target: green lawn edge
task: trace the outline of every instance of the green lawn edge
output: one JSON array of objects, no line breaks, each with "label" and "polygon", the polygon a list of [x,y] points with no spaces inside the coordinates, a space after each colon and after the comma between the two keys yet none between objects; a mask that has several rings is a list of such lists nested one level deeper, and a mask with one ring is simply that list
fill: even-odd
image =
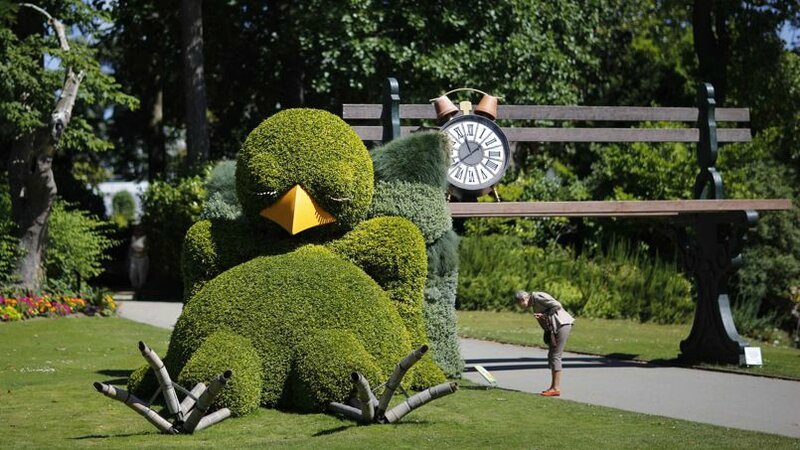
[{"label": "green lawn edge", "polygon": [[92,387],[92,381],[122,383],[129,372],[142,363],[136,344],[141,339],[163,355],[170,331],[117,318],[64,318],[0,324],[0,434],[4,449],[29,448],[310,448],[484,448],[589,448],[601,445],[608,448],[671,448],[682,446],[697,448],[800,448],[800,440],[785,437],[628,412],[498,389],[488,390],[466,383],[458,392],[415,411],[395,425],[361,426],[325,414],[296,414],[264,409],[242,418],[231,419],[191,436],[167,436],[158,434],[146,421],[127,408],[96,393]]},{"label": "green lawn edge", "polygon": [[[668,365],[685,365],[675,359],[680,352],[679,343],[688,336],[691,325],[664,325],[623,320],[613,320],[578,318],[568,340],[566,350],[571,352],[604,356],[613,359],[633,360]],[[542,331],[531,315],[516,312],[458,311],[458,336],[519,345],[542,347]],[[742,367],[730,365],[700,364],[689,366],[703,369],[800,380],[800,349],[759,342],[750,343],[761,347],[763,363],[762,367]]]}]

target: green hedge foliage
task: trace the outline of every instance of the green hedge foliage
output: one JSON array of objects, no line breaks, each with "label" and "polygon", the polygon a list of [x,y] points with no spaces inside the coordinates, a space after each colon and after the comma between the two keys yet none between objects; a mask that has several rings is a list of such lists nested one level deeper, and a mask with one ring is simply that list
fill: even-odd
[{"label": "green hedge foliage", "polygon": [[112,198],[112,216],[111,220],[120,228],[125,228],[133,221],[135,214],[135,201],[133,196],[128,190],[123,190],[114,194]]},{"label": "green hedge foliage", "polygon": [[[307,245],[287,254],[256,258],[226,271],[207,283],[186,306],[174,329],[165,361],[171,372],[179,372],[204,340],[213,333],[224,330],[249,338],[264,365],[261,405],[295,407],[286,395],[285,388],[290,381],[290,371],[300,341],[316,330],[338,330],[351,333],[369,354],[384,374],[390,373],[396,363],[411,350],[411,339],[395,304],[378,284],[357,266],[321,246]],[[317,369],[333,381],[335,367],[327,365]],[[438,379],[429,380],[431,385],[443,379],[440,372]],[[357,352],[356,347],[342,350]],[[139,380],[139,384],[146,384],[146,380]],[[319,364],[328,364],[326,359]]]},{"label": "green hedge foliage", "polygon": [[607,252],[591,258],[584,255],[576,257],[567,250],[557,247],[541,248],[523,245],[520,239],[509,236],[490,235],[483,237],[470,237],[462,239],[461,252],[461,265],[458,294],[458,308],[472,310],[514,310],[513,294],[517,290],[543,290],[552,293],[572,313],[587,317],[632,319],[662,323],[684,323],[690,319],[694,311],[690,282],[679,272],[675,265],[647,257],[633,246],[623,243],[612,244]]},{"label": "green hedge foliage", "polygon": [[151,272],[158,272],[162,275],[177,282],[181,271],[181,261],[182,243],[187,231],[198,219],[206,201],[206,192],[203,186],[203,178],[196,176],[180,179],[174,182],[157,181],[151,184],[142,197],[143,213],[142,222],[147,234]]},{"label": "green hedge foliage", "polygon": [[451,228],[438,239],[427,247],[428,265],[428,271],[429,275],[449,276],[454,272],[457,274],[459,263],[459,243],[461,238]]},{"label": "green hedge foliage", "polygon": [[245,141],[237,159],[236,172],[236,189],[246,217],[257,223],[265,220],[259,216],[259,212],[296,184],[300,184],[316,200],[318,204],[337,219],[336,223],[325,228],[349,229],[362,219],[372,201],[374,179],[371,160],[366,148],[354,130],[340,118],[325,111],[310,109],[288,109],[271,116],[252,131]]},{"label": "green hedge foliage", "polygon": [[[564,168],[554,164],[558,170],[551,174],[538,170],[532,170],[525,174],[520,173],[518,178],[508,183],[499,184],[496,189],[502,201],[568,201],[589,200],[591,197],[584,184]],[[570,219],[563,217],[553,217],[534,220],[523,218],[477,218],[464,220],[465,236],[481,236],[499,234],[518,237],[527,245],[546,246],[570,227]],[[483,196],[478,201],[494,201],[488,196]]]},{"label": "green hedge foliage", "polygon": [[233,416],[242,416],[255,410],[260,405],[261,389],[263,383],[262,362],[249,339],[228,331],[219,331],[209,336],[182,369],[177,379],[179,384],[189,389],[193,387],[199,382],[203,382],[208,386],[211,380],[227,370],[232,370],[232,376],[220,393],[211,407],[215,409],[226,407],[230,409]]},{"label": "green hedge foliage", "polygon": [[380,217],[363,222],[340,239],[330,242],[329,248],[351,261],[363,270],[385,290],[393,300],[411,335],[411,344],[417,346],[427,343],[422,313],[424,286],[427,271],[425,245],[418,229],[409,221],[400,217]]},{"label": "green hedge foliage", "polygon": [[106,251],[114,245],[115,241],[109,238],[110,232],[106,222],[98,220],[82,210],[70,209],[67,203],[57,200],[53,205],[48,222],[48,236],[44,264],[47,284],[67,285],[74,289],[78,289],[78,276],[82,282],[103,272],[102,261],[109,259]]},{"label": "green hedge foliage", "polygon": [[383,181],[378,181],[375,186],[374,199],[369,214],[370,218],[389,215],[397,215],[411,220],[421,231],[425,239],[425,244],[430,244],[441,237],[445,232],[452,229],[452,219],[446,202],[444,193],[439,188],[419,183],[412,183],[400,181],[387,182]]},{"label": "green hedge foliage", "polygon": [[199,217],[203,219],[225,219],[234,220],[239,218],[242,214],[242,209],[236,194],[235,180],[236,162],[232,160],[226,160],[216,164],[209,174],[204,185],[208,195],[208,199],[203,210]]},{"label": "green hedge foliage", "polygon": [[431,133],[416,133],[393,141],[371,151],[376,173],[375,195],[370,215],[397,215],[408,218],[421,230],[427,245],[428,273],[425,283],[425,300],[423,314],[426,332],[430,341],[432,358],[448,376],[457,376],[463,369],[456,332],[455,299],[455,286],[440,289],[440,277],[457,277],[458,263],[458,236],[452,231],[452,222],[446,199],[446,172],[449,162],[449,141],[442,133]]},{"label": "green hedge foliage", "polygon": [[0,171],[0,279],[0,285],[7,285],[12,283],[14,267],[20,255],[19,242],[16,236],[16,224],[12,221],[11,204],[11,200],[7,182],[7,174]]},{"label": "green hedge foliage", "polygon": [[449,162],[449,141],[443,133],[437,132],[426,132],[422,133],[415,133],[399,139],[394,140],[385,145],[372,150],[371,155],[374,167],[376,180],[380,180],[388,182],[398,181],[410,183],[420,183],[435,187],[442,191],[447,190],[446,172]]},{"label": "green hedge foliage", "polygon": [[196,223],[188,230],[184,239],[182,258],[182,270],[185,296],[185,300],[189,300],[193,294],[199,291],[203,284],[225,270],[258,256],[282,253],[293,250],[305,242],[289,238],[279,239],[253,229],[241,218],[234,220],[224,219],[202,220]]},{"label": "green hedge foliage", "polygon": [[300,341],[296,349],[296,357],[289,388],[291,402],[298,410],[307,412],[324,410],[327,404],[333,401],[341,402],[347,399],[353,388],[350,378],[351,373],[357,371],[364,375],[373,387],[385,381],[388,374],[383,371],[352,332],[340,330],[312,331]]},{"label": "green hedge foliage", "polygon": [[431,352],[433,359],[442,370],[449,376],[456,376],[463,371],[464,363],[461,358],[456,327],[457,319],[455,310],[456,292],[458,281],[458,272],[455,270],[446,275],[430,274],[426,282],[425,295],[424,316],[427,332],[432,348]]}]

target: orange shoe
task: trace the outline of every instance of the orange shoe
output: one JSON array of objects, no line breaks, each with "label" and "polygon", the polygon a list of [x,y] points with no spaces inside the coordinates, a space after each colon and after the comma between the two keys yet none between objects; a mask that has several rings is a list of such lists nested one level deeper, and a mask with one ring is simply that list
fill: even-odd
[{"label": "orange shoe", "polygon": [[555,397],[560,396],[560,390],[550,389],[541,392],[542,397],[543,396],[550,397]]}]

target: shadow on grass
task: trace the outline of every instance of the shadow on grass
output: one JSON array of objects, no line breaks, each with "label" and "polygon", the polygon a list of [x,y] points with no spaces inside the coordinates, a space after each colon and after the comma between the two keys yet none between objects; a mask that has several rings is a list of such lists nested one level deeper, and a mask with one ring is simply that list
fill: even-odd
[{"label": "shadow on grass", "polygon": [[105,380],[102,381],[103,383],[113,385],[126,385],[131,374],[133,370],[124,370],[106,369],[95,371],[95,373],[102,375],[116,377],[116,378]]},{"label": "shadow on grass", "polygon": [[123,437],[143,436],[148,435],[153,435],[158,433],[150,432],[138,432],[136,433],[108,434],[97,434],[87,435],[69,438],[73,440],[98,439],[103,439]]},{"label": "shadow on grass", "polygon": [[334,434],[339,432],[344,431],[352,427],[358,425],[345,425],[331,429],[326,430],[322,430],[312,435],[314,437],[324,436]]},{"label": "shadow on grass", "polygon": [[123,377],[127,378],[132,374],[133,370],[106,369],[102,369],[95,372],[96,373],[102,375],[117,377]]}]

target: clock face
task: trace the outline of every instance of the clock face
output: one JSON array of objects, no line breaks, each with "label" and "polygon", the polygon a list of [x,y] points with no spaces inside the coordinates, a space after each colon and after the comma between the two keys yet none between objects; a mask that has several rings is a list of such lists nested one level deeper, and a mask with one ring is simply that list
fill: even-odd
[{"label": "clock face", "polygon": [[448,170],[448,180],[451,185],[466,191],[484,191],[499,182],[506,170],[509,156],[509,147],[506,137],[495,123],[487,118],[476,115],[464,115],[451,120],[440,128],[449,138],[452,146],[450,166]]}]

